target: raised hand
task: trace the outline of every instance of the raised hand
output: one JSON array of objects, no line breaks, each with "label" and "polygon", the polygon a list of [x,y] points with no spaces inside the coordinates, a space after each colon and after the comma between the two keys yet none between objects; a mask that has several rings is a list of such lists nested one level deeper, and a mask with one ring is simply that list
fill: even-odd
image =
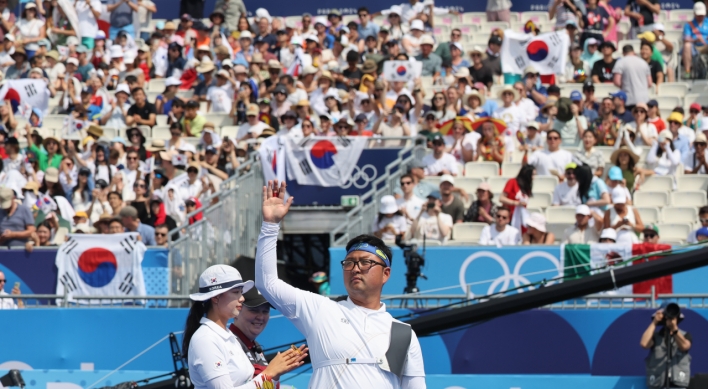
[{"label": "raised hand", "polygon": [[263,188],[263,203],[262,207],[263,215],[263,221],[271,223],[279,223],[288,212],[293,201],[293,197],[291,197],[286,201],[284,201],[286,187],[286,183],[282,182],[279,187],[278,180],[271,180]]}]

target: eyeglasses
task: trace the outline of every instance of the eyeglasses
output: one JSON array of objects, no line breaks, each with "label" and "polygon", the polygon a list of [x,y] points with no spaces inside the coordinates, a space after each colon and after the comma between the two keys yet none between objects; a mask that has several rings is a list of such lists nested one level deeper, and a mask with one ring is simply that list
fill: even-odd
[{"label": "eyeglasses", "polygon": [[155,236],[163,237],[167,236],[167,233],[161,233],[155,232]]},{"label": "eyeglasses", "polygon": [[697,110],[691,110],[688,112],[696,114],[700,112]]},{"label": "eyeglasses", "polygon": [[403,182],[403,180],[400,184],[402,185],[400,186],[405,186],[413,184],[413,182],[411,181],[407,181]]},{"label": "eyeglasses", "polygon": [[339,130],[344,130],[348,129],[348,126],[340,125],[342,126],[336,126],[335,128]]},{"label": "eyeglasses", "polygon": [[134,186],[132,187],[137,188],[143,188],[144,190],[145,186],[144,184],[134,184]]},{"label": "eyeglasses", "polygon": [[128,157],[125,159],[130,160],[136,160],[139,158],[135,157]]},{"label": "eyeglasses", "polygon": [[706,147],[708,145],[707,143],[699,142],[694,142],[694,146]]},{"label": "eyeglasses", "polygon": [[554,136],[550,136],[546,138],[548,139],[547,140],[551,141],[550,140],[556,141],[554,140],[560,140],[560,137]]},{"label": "eyeglasses", "polygon": [[312,125],[307,125],[305,124],[301,126],[304,128],[312,128]]},{"label": "eyeglasses", "polygon": [[0,279],[0,283],[4,283],[7,281],[4,279]]},{"label": "eyeglasses", "polygon": [[362,272],[366,272],[374,266],[378,265],[383,267],[387,267],[385,265],[379,262],[370,260],[364,260],[354,261],[348,260],[344,260],[340,262],[344,271],[352,271],[356,265]]},{"label": "eyeglasses", "polygon": [[640,114],[638,113],[646,114],[646,111],[642,109],[636,109],[632,112],[635,114]]},{"label": "eyeglasses", "polygon": [[645,239],[652,239],[656,237],[657,235],[658,234],[650,233],[645,233],[644,236]]},{"label": "eyeglasses", "polygon": [[508,216],[502,215],[497,214],[496,217],[498,219],[504,220],[508,219]]},{"label": "eyeglasses", "polygon": [[676,121],[669,121],[669,124],[672,125],[681,125],[681,123]]},{"label": "eyeglasses", "polygon": [[708,218],[701,218],[699,219],[702,224],[708,224]]},{"label": "eyeglasses", "polygon": [[461,34],[459,33],[452,33],[451,36],[454,37],[461,37]]}]

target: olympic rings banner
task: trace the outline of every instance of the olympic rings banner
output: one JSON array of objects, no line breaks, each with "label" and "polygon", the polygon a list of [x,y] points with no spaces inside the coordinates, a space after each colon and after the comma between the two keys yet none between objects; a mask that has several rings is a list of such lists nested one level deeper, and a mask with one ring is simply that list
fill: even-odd
[{"label": "olympic rings banner", "polygon": [[289,195],[294,197],[294,204],[299,206],[308,205],[340,205],[342,195],[362,195],[371,189],[373,182],[378,178],[385,173],[386,166],[398,158],[399,149],[395,148],[382,148],[380,149],[367,149],[363,150],[353,170],[349,179],[345,181],[343,185],[339,187],[325,187],[309,185],[299,185],[296,180],[287,179],[287,190]]}]

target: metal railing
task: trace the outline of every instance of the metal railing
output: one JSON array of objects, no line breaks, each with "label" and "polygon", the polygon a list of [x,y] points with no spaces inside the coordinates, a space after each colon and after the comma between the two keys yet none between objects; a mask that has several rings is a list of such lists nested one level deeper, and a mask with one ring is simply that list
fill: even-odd
[{"label": "metal railing", "polygon": [[171,271],[170,289],[173,294],[186,294],[196,290],[198,275],[209,266],[230,263],[240,255],[254,256],[261,218],[261,201],[263,180],[262,167],[256,153],[252,153],[251,158],[239,166],[234,175],[222,182],[219,191],[206,199],[201,208],[187,215],[186,220],[202,213],[201,220],[191,223],[187,222],[170,232],[170,238],[177,231],[180,235],[179,239],[168,242]]},{"label": "metal railing", "polygon": [[[70,303],[65,295],[43,294],[24,294],[22,295],[9,295],[5,298],[17,300],[21,299],[26,308],[132,308],[187,308],[191,303],[188,295],[127,297],[123,296],[73,296]],[[557,310],[604,309],[630,309],[657,308],[665,301],[673,301],[686,308],[703,309],[708,308],[708,294],[658,294],[653,298],[651,293],[646,294],[594,294],[541,307],[541,309]],[[414,309],[453,308],[468,306],[487,301],[471,299],[466,294],[440,294],[436,295],[414,294],[405,295],[385,295],[380,298],[389,308]]]},{"label": "metal railing", "polygon": [[423,142],[421,145],[416,142],[409,142],[404,148],[399,151],[397,159],[387,165],[384,173],[373,182],[371,189],[360,197],[359,204],[346,213],[346,221],[341,224],[330,232],[330,246],[343,246],[353,237],[363,234],[371,233],[371,224],[378,212],[381,198],[386,195],[392,195],[399,182],[401,176],[407,172],[406,167],[408,164],[417,159],[422,159],[426,152],[424,138],[420,137]]}]

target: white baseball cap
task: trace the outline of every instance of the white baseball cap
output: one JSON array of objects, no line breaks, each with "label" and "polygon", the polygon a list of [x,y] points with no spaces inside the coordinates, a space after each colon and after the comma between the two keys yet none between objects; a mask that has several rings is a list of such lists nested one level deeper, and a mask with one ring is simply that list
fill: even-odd
[{"label": "white baseball cap", "polygon": [[611,239],[615,241],[617,240],[617,235],[616,231],[612,228],[607,228],[602,230],[600,237],[600,239]]},{"label": "white baseball cap", "polygon": [[454,178],[452,175],[448,174],[443,174],[440,179],[440,183],[447,182],[454,186],[455,182]]},{"label": "white baseball cap", "polygon": [[165,79],[165,85],[166,87],[173,86],[177,86],[181,85],[181,81],[178,78],[174,77],[167,77],[169,78]]},{"label": "white baseball cap", "polygon": [[215,265],[206,269],[199,277],[199,293],[190,294],[190,299],[197,301],[204,301],[235,288],[242,287],[243,289],[242,293],[245,293],[253,287],[254,283],[252,280],[244,281],[239,271],[232,266],[224,265]]},{"label": "white baseball cap", "polygon": [[577,214],[581,215],[588,216],[592,213],[590,213],[590,209],[587,205],[583,204],[580,204],[582,205],[578,205],[576,208],[575,214],[577,215]]},{"label": "white baseball cap", "polygon": [[626,196],[625,189],[622,187],[618,185],[613,189],[611,195],[613,205],[614,204],[625,204],[626,202]]},{"label": "white baseball cap", "polygon": [[131,95],[128,84],[122,83],[120,84],[118,84],[115,90],[114,95],[116,95],[121,92],[125,93],[129,96]]},{"label": "white baseball cap", "polygon": [[705,16],[706,14],[706,5],[702,2],[696,2],[694,5],[693,9],[694,11],[694,15],[699,16]]}]

